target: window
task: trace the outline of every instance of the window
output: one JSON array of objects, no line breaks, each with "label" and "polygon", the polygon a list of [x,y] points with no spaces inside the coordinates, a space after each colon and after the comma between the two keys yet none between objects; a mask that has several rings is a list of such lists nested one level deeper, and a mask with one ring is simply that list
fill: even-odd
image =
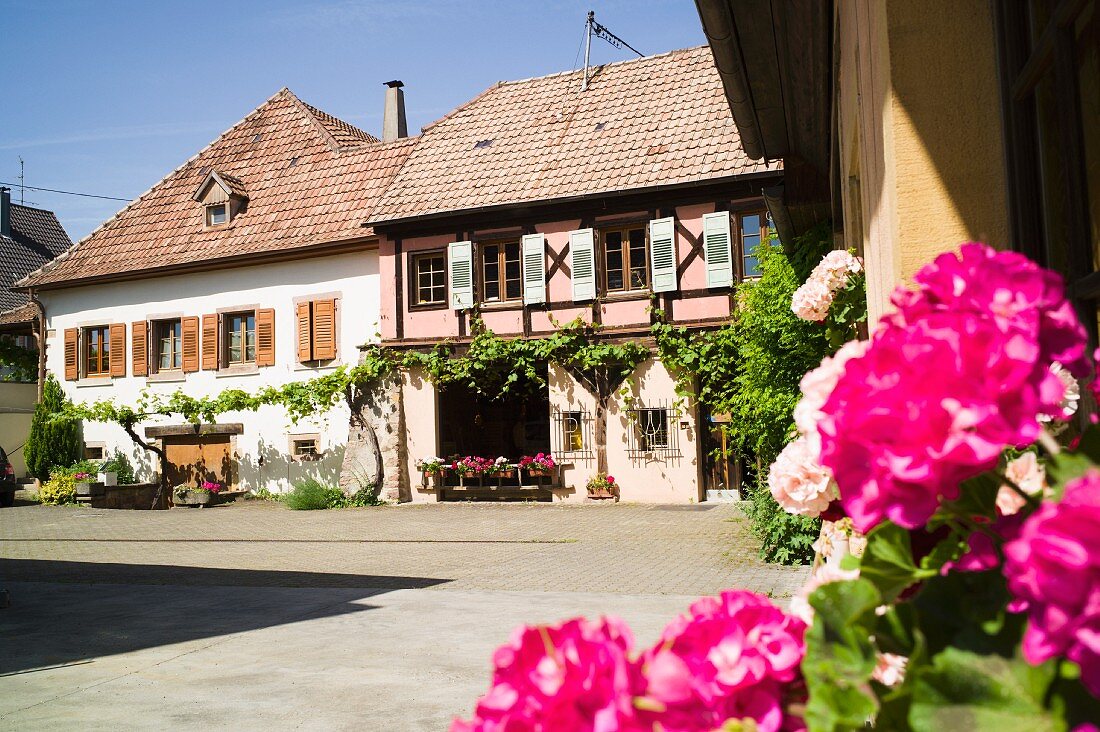
[{"label": "window", "polygon": [[679,431],[677,423],[680,417],[680,413],[677,407],[662,404],[658,407],[642,407],[628,410],[628,415],[635,428],[629,433],[628,452],[636,456],[644,454],[656,453],[666,455],[679,455]]},{"label": "window", "polygon": [[422,254],[414,256],[413,268],[415,279],[415,296],[414,305],[446,304],[446,271],[445,254],[441,252],[429,254]]},{"label": "window", "polygon": [[84,376],[110,376],[110,339],[108,326],[97,326],[84,329]]},{"label": "window", "polygon": [[221,226],[228,222],[228,205],[224,203],[206,206],[206,225],[209,227]]},{"label": "window", "polygon": [[600,231],[603,243],[605,272],[605,287],[608,292],[621,292],[641,290],[648,288],[648,259],[646,230],[644,226],[629,228]]},{"label": "window", "polygon": [[578,411],[568,411],[562,413],[563,442],[563,451],[570,452],[580,451],[584,449],[584,442],[582,428],[582,413]]},{"label": "window", "polygon": [[638,409],[638,416],[639,442],[641,451],[651,451],[655,449],[667,448],[669,443],[668,416],[668,409]]},{"label": "window", "polygon": [[158,371],[177,370],[182,369],[182,325],[180,319],[157,321],[153,323],[155,352],[154,361]]},{"label": "window", "polygon": [[307,363],[317,361],[329,361],[335,359],[337,354],[336,298],[326,298],[296,303],[298,358],[298,363]]},{"label": "window", "polygon": [[1096,1],[1066,2],[1034,0],[1028,3],[993,3],[1002,78],[1001,92],[1005,123],[1011,235],[1014,247],[1036,261],[1063,274],[1069,294],[1094,343],[1097,339],[1097,312],[1100,299],[1100,138],[1096,133],[1096,120],[1100,112],[1100,20]]},{"label": "window", "polygon": [[489,243],[482,245],[481,251],[483,292],[483,300],[487,302],[517,300],[522,298],[522,282],[520,242],[507,242]]},{"label": "window", "polygon": [[299,435],[291,437],[291,453],[293,458],[297,460],[314,460],[320,457],[319,438],[317,435]]},{"label": "window", "polygon": [[224,317],[226,336],[226,360],[229,365],[256,363],[256,321],[254,312],[228,314]]},{"label": "window", "polygon": [[85,443],[83,451],[83,458],[86,460],[92,460],[99,461],[104,459],[104,453],[105,449],[104,445],[100,444]]},{"label": "window", "polygon": [[739,220],[740,225],[741,251],[743,270],[743,276],[748,278],[761,276],[757,254],[757,250],[766,232],[767,222],[765,214],[754,212],[740,215]]}]

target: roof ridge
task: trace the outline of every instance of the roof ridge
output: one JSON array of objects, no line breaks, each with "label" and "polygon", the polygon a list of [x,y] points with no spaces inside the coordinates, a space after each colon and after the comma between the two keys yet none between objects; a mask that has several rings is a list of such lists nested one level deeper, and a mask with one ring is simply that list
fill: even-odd
[{"label": "roof ridge", "polygon": [[[512,80],[499,80],[474,97],[461,104],[443,116],[429,123],[421,128],[422,134],[427,131],[455,116],[465,109],[473,105],[492,91],[506,85],[510,85],[574,74],[584,71],[578,69],[566,71],[560,71],[544,75]],[[592,67],[600,70],[610,67],[647,61],[686,52],[709,48],[706,44],[673,50],[638,58],[606,63]]]},{"label": "roof ridge", "polygon": [[482,91],[474,97],[456,107],[441,117],[434,121],[429,123],[421,128],[421,133],[424,133],[445,121],[453,117],[465,109],[471,106],[489,93],[503,85],[506,82],[498,81]]},{"label": "roof ridge", "polygon": [[[676,49],[632,59],[626,59],[592,66],[592,68],[603,69],[613,66],[619,66],[653,60],[676,54],[708,48],[706,44],[686,48]],[[583,69],[574,69],[567,71],[561,71],[543,75],[528,77],[520,79],[499,81],[498,85],[516,84],[574,74],[579,72],[583,73]]]},{"label": "roof ridge", "polygon": [[28,280],[49,271],[68,257],[83,244],[120,217],[157,188],[180,173],[186,167],[236,129],[249,121],[263,109],[280,97],[287,97],[292,100],[301,102],[288,87],[284,86],[241,119],[225,130],[205,146],[136,197],[88,234],[56,257],[35,270],[26,274],[15,285],[20,286]]},{"label": "roof ridge", "polygon": [[50,209],[41,208],[34,206],[30,206],[12,201],[10,205],[14,207],[24,208],[24,209],[52,214],[56,217],[56,212]]},{"label": "roof ridge", "polygon": [[348,122],[296,97],[295,98],[331,138],[338,148],[341,146],[328,126],[333,123],[356,136],[360,137],[361,141],[365,143],[374,142],[381,142],[378,138]]}]

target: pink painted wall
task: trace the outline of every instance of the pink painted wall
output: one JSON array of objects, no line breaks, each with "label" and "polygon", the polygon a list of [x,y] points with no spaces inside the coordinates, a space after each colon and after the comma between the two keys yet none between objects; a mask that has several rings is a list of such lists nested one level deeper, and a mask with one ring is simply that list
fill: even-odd
[{"label": "pink painted wall", "polygon": [[[678,257],[680,261],[691,260],[680,278],[678,293],[673,293],[672,317],[676,321],[722,320],[730,315],[730,301],[727,292],[717,291],[712,296],[706,293],[706,267],[701,253],[691,258],[693,243],[702,237],[703,215],[715,211],[715,203],[676,206]],[[400,305],[403,321],[403,338],[414,340],[453,338],[459,336],[459,314],[449,307],[437,308],[410,307],[408,291],[416,283],[410,282],[409,263],[411,254],[431,250],[446,250],[446,245],[456,239],[453,234],[403,239],[400,265],[404,286]],[[563,324],[579,316],[590,322],[592,313],[591,303],[573,304],[570,278],[561,267],[548,282],[548,299],[557,306],[548,310],[541,305],[530,308],[530,331],[533,335],[553,331],[552,319]],[[380,244],[381,302],[381,322],[383,338],[389,340],[397,338],[396,315],[397,311],[395,245],[384,237]],[[646,327],[650,322],[649,307],[651,302],[648,296],[617,298],[611,295],[600,302],[600,314],[604,328]],[[523,332],[523,309],[518,302],[505,306],[487,306],[480,313],[487,326],[499,335],[515,335]],[[582,228],[580,219],[537,223],[534,230],[546,236],[548,271],[554,257],[567,250],[570,231]],[[625,219],[642,220],[649,218],[649,212],[636,211],[595,218],[595,228]],[[475,238],[485,239],[492,230],[479,230]],[[567,253],[562,262],[568,269],[570,259]],[[739,238],[735,235],[735,258]],[[602,267],[597,251],[598,268]]]}]

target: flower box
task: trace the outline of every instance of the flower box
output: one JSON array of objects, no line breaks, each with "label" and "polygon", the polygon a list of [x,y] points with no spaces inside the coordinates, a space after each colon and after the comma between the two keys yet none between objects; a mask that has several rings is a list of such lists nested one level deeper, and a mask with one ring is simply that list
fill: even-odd
[{"label": "flower box", "polygon": [[212,502],[214,496],[213,492],[194,489],[177,489],[175,492],[175,503],[178,505],[197,506],[202,507],[208,505]]}]

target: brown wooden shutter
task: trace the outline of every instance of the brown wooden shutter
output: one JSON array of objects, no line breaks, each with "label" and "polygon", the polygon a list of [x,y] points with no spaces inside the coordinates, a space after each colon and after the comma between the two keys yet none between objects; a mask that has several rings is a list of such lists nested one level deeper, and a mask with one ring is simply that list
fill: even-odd
[{"label": "brown wooden shutter", "polygon": [[182,353],[182,371],[187,372],[193,372],[198,371],[200,358],[199,349],[199,318],[195,316],[181,317]]},{"label": "brown wooden shutter", "polygon": [[124,323],[110,324],[109,333],[109,365],[111,377],[126,377],[126,328]]},{"label": "brown wooden shutter", "polygon": [[131,326],[132,375],[137,376],[146,376],[148,372],[148,321],[134,321]]},{"label": "brown wooden shutter", "polygon": [[256,366],[273,366],[275,362],[275,311],[271,309],[256,310]]},{"label": "brown wooden shutter", "polygon": [[301,364],[312,360],[313,335],[311,325],[311,302],[301,302],[296,305],[297,337],[297,359]]},{"label": "brown wooden shutter", "polygon": [[313,301],[313,330],[312,334],[313,348],[313,359],[318,360],[330,360],[336,358],[336,322],[335,313],[336,301],[331,299]]},{"label": "brown wooden shutter", "polygon": [[202,317],[202,369],[207,370],[215,370],[219,368],[219,343],[218,334],[219,314],[207,314]]},{"label": "brown wooden shutter", "polygon": [[66,380],[77,380],[79,377],[79,329],[75,328],[70,328],[64,330],[64,375]]}]

